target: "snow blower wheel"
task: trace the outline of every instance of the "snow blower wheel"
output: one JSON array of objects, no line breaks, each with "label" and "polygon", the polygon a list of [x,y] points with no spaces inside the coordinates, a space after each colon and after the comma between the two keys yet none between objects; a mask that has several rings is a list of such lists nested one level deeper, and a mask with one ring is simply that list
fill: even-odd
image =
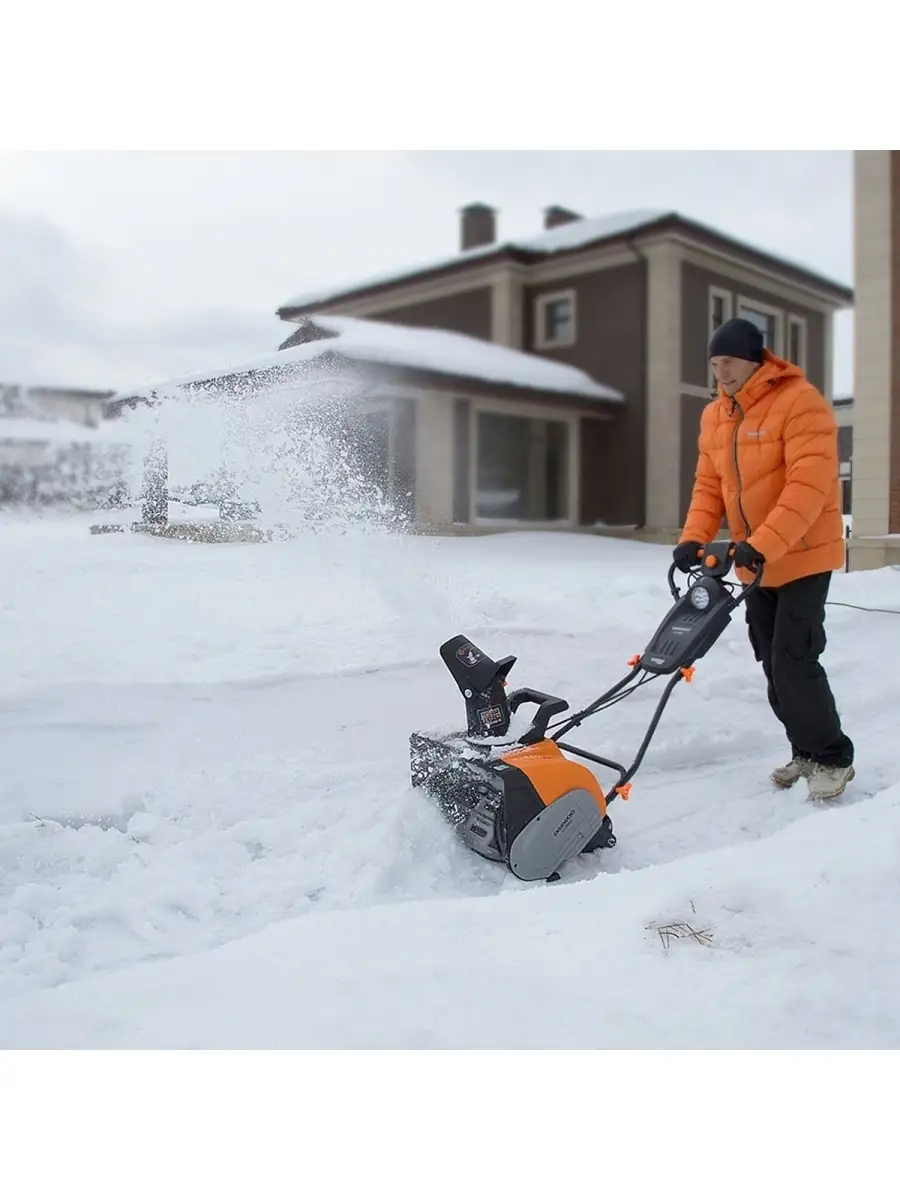
[{"label": "snow blower wheel", "polygon": [[[567,700],[526,687],[507,693],[507,677],[518,659],[512,656],[494,661],[462,634],[442,644],[440,654],[465,700],[467,730],[447,733],[414,732],[410,737],[411,784],[428,794],[468,848],[488,860],[504,864],[518,879],[555,881],[562,866],[577,855],[613,847],[616,841],[607,807],[616,795],[627,796],[632,778],[640,766],[675,684],[684,679],[690,682],[694,663],[706,654],[730,622],[734,610],[760,581],[762,566],[749,586],[727,579],[735,549],[733,542],[715,542],[698,551],[698,566],[690,572],[684,594],[675,586],[675,564],[669,567],[668,584],[675,601],[644,650],[629,662],[630,672],[585,709],[550,724],[570,707]],[[670,676],[630,767],[559,740],[588,718],[619,701],[656,676]],[[528,703],[537,707],[529,727],[517,737],[509,735],[513,715]],[[590,767],[567,758],[563,751],[616,773],[616,782],[605,792]]]}]

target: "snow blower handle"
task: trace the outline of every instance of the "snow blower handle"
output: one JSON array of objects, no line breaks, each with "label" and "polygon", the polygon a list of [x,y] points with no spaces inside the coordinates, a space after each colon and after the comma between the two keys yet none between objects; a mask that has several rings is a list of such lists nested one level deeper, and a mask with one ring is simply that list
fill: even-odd
[{"label": "snow blower handle", "polygon": [[529,728],[523,736],[517,740],[522,744],[533,744],[543,740],[546,736],[548,723],[552,717],[569,709],[567,700],[525,687],[515,691],[508,696],[509,709],[513,714],[522,704],[529,703],[536,704],[538,708]]},{"label": "snow blower handle", "polygon": [[[692,580],[695,576],[724,580],[732,568],[737,543],[730,541],[708,542],[697,550],[698,565],[687,573]],[[668,577],[669,589],[674,599],[680,599],[681,593],[675,583],[676,564],[674,562],[669,566]],[[756,588],[761,581],[763,570],[763,563],[757,561],[754,580],[744,590]],[[730,581],[726,586],[733,587]]]}]

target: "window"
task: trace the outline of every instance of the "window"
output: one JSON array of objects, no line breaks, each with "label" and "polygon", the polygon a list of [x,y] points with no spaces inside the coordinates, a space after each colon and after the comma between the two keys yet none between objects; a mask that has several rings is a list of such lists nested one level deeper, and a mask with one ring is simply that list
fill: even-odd
[{"label": "window", "polygon": [[783,316],[781,312],[761,303],[740,297],[738,307],[738,315],[756,324],[763,334],[765,347],[776,354],[780,354],[781,333]]},{"label": "window", "polygon": [[571,431],[569,424],[562,421],[479,412],[476,419],[476,479],[475,516],[480,519],[543,522],[566,520],[569,515],[569,458]]},{"label": "window", "polygon": [[806,369],[806,321],[802,318],[791,314],[788,318],[788,332],[786,353],[785,357],[792,363],[804,370]]},{"label": "window", "polygon": [[[712,336],[716,329],[726,321],[731,318],[733,309],[733,297],[731,292],[712,286],[709,290],[708,327],[708,338]],[[717,385],[714,372],[711,365],[708,369],[708,375],[707,386],[715,392]]]},{"label": "window", "polygon": [[837,430],[838,438],[838,448],[839,460],[842,470],[846,464],[847,471],[849,471],[852,460],[853,425],[839,425]]},{"label": "window", "polygon": [[732,293],[713,287],[710,290],[709,314],[710,318],[709,336],[713,335],[714,331],[732,316]]},{"label": "window", "polygon": [[576,339],[575,291],[569,291],[538,296],[535,303],[535,348],[544,349],[573,345]]}]

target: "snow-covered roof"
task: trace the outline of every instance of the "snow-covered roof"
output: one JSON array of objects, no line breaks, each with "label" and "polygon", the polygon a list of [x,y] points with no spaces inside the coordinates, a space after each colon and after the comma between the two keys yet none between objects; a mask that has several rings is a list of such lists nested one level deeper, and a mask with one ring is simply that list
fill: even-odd
[{"label": "snow-covered roof", "polygon": [[95,443],[114,443],[120,441],[113,429],[102,427],[93,427],[66,420],[41,419],[22,417],[0,418],[0,442],[33,443],[63,445],[71,445]]},{"label": "snow-covered roof", "polygon": [[564,224],[529,238],[504,241],[474,248],[442,259],[416,265],[360,280],[348,281],[344,286],[335,286],[294,297],[279,307],[279,312],[324,302],[333,297],[397,282],[407,277],[456,265],[463,266],[480,258],[506,251],[519,251],[548,254],[574,249],[607,238],[631,232],[676,214],[660,210],[636,210],[594,218],[586,218]]},{"label": "snow-covered roof", "polygon": [[549,255],[577,249],[607,239],[630,234],[665,221],[676,221],[696,231],[732,244],[735,249],[776,261],[801,274],[826,291],[842,293],[844,302],[852,302],[852,291],[847,285],[827,278],[808,265],[786,258],[778,252],[757,247],[673,210],[646,209],[626,211],[599,217],[572,220],[530,237],[504,240],[457,253],[452,256],[363,279],[358,279],[291,298],[277,309],[277,315],[286,316],[293,310],[323,304],[338,297],[399,283],[426,273],[465,266],[488,256],[504,253]]},{"label": "snow-covered roof", "polygon": [[598,382],[582,370],[527,353],[462,334],[437,329],[408,327],[384,322],[324,314],[307,318],[319,337],[264,358],[165,382],[157,387],[120,392],[112,401],[149,396],[156,390],[212,381],[253,372],[305,367],[326,355],[337,355],[350,363],[380,365],[546,393],[550,392],[602,401],[619,402],[625,399],[620,391]]}]

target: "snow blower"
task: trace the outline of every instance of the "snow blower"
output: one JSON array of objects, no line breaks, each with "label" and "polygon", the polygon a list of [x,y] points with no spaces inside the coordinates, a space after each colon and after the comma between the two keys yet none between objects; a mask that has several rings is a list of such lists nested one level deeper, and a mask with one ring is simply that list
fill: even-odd
[{"label": "snow blower", "polygon": [[[507,693],[507,678],[517,659],[513,656],[494,661],[462,634],[442,644],[439,653],[466,701],[467,731],[440,733],[415,732],[410,736],[411,784],[429,794],[468,848],[486,859],[506,865],[517,878],[527,881],[559,879],[559,869],[574,856],[614,846],[616,841],[607,807],[617,795],[626,799],[672,691],[679,680],[691,681],[695,662],[707,654],[731,620],[732,613],[761,579],[761,565],[749,586],[724,579],[731,569],[735,543],[726,541],[710,543],[698,553],[698,566],[689,573],[684,594],[675,585],[675,565],[669,566],[668,585],[675,601],[642,653],[628,661],[629,673],[585,709],[550,724],[570,707],[567,700],[525,687]],[[657,676],[670,676],[635,757],[629,767],[560,740],[571,730]],[[564,751],[617,773],[616,782],[605,792],[591,769],[566,757]],[[529,726],[517,738],[509,734],[512,717],[524,704],[537,706]]]}]

